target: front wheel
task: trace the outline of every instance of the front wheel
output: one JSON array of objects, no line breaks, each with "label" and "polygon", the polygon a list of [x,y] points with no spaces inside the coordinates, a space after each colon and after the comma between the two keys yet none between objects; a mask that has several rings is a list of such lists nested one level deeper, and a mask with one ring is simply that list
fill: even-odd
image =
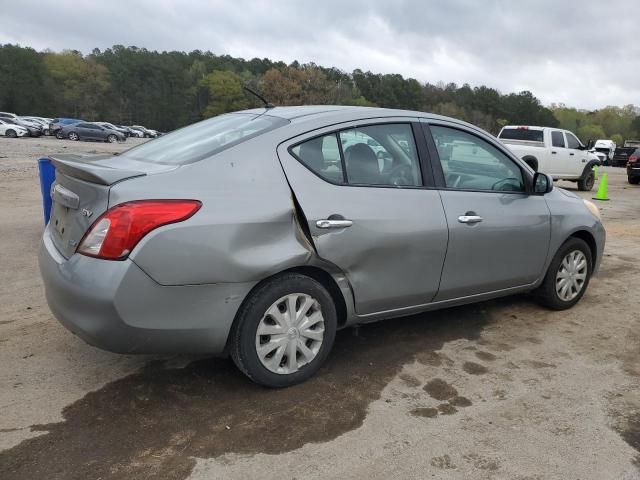
[{"label": "front wheel", "polygon": [[572,307],[582,298],[588,286],[593,267],[591,250],[584,240],[573,237],[565,242],[559,249],[553,259],[542,283],[536,292],[540,303],[553,310],[564,310]]},{"label": "front wheel", "polygon": [[273,388],[287,387],[305,381],[317,372],[328,355],[334,342],[337,323],[336,309],[332,298],[323,285],[311,278],[297,273],[286,273],[268,280],[251,293],[239,310],[230,338],[231,356],[238,368],[256,383]]},{"label": "front wheel", "polygon": [[595,183],[595,173],[590,169],[589,173],[578,180],[578,189],[581,191],[591,191]]},{"label": "front wheel", "polygon": [[17,135],[16,131],[12,129],[8,129],[7,131],[6,129],[5,136],[6,136],[10,138],[16,138],[17,136]]}]

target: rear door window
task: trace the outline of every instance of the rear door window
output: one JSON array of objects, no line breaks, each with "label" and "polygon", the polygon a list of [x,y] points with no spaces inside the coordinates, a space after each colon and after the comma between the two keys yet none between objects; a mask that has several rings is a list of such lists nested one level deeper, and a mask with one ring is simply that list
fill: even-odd
[{"label": "rear door window", "polygon": [[337,134],[333,133],[320,137],[314,138],[303,143],[295,146],[291,149],[291,153],[302,163],[308,168],[322,178],[332,183],[344,183],[344,178],[343,169],[337,137]]},{"label": "rear door window", "polygon": [[309,169],[324,179],[334,183],[357,185],[408,187],[423,186],[417,148],[410,123],[373,125],[344,130],[308,140],[291,148],[290,152]]},{"label": "rear door window", "polygon": [[552,146],[554,147],[565,148],[565,143],[563,133],[560,131],[552,131]]}]

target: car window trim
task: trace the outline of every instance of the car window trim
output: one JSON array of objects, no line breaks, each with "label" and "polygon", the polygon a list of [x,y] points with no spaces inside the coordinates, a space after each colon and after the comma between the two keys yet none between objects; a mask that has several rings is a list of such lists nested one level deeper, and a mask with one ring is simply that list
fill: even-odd
[{"label": "car window trim", "polygon": [[[495,141],[485,138],[472,130],[456,124],[444,121],[429,119],[426,118],[421,120],[423,132],[429,146],[429,151],[436,184],[439,190],[448,191],[471,192],[501,194],[532,195],[531,186],[532,174],[516,159],[512,153],[507,151]],[[488,143],[504,155],[510,160],[520,169],[523,179],[525,190],[520,192],[504,191],[478,189],[467,189],[447,187],[442,166],[433,135],[430,128],[431,125],[454,129],[473,136]]]},{"label": "car window trim", "polygon": [[[304,167],[321,180],[332,185],[344,187],[373,188],[408,189],[419,189],[432,190],[437,189],[432,175],[425,175],[425,169],[421,152],[420,143],[421,135],[416,135],[420,132],[419,119],[415,117],[395,118],[385,118],[381,121],[375,121],[371,122],[370,120],[380,120],[380,118],[374,119],[364,119],[351,121],[319,128],[299,135],[282,143],[286,144],[292,141],[295,141],[285,147],[288,154],[290,155]],[[399,124],[405,124],[410,125],[416,147],[416,151],[423,185],[403,185],[399,186],[389,185],[363,184],[348,183],[346,172],[346,165],[339,134],[342,131],[364,128],[371,126],[388,125],[396,125]],[[293,151],[294,148],[308,141],[319,138],[330,136],[335,135],[338,143],[338,147],[341,159],[343,178],[343,183],[337,183],[322,176],[305,164]],[[309,136],[306,135],[319,130],[322,132]],[[337,129],[326,131],[322,130],[333,127],[338,127]],[[428,154],[424,150],[422,153]]]}]

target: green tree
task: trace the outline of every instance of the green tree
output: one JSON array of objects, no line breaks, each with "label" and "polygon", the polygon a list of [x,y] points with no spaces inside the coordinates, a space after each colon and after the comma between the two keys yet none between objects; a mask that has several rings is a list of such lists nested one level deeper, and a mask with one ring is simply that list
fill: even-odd
[{"label": "green tree", "polygon": [[618,133],[617,133],[610,135],[610,139],[614,142],[619,146],[622,146],[624,140],[622,135]]},{"label": "green tree", "polygon": [[604,129],[599,125],[588,124],[590,125],[585,125],[577,129],[576,133],[582,142],[586,145],[589,140],[594,140],[607,138],[604,131]]},{"label": "green tree", "polygon": [[47,67],[51,81],[50,88],[57,93],[56,105],[60,115],[72,116],[78,118],[84,118],[90,120],[97,120],[99,103],[111,86],[108,70],[104,66],[97,63],[90,57],[86,58],[79,52],[70,51],[61,53],[47,53],[43,59]]},{"label": "green tree", "polygon": [[248,101],[243,91],[241,78],[238,74],[228,71],[215,71],[208,74],[200,81],[200,85],[206,87],[208,91],[208,103],[204,111],[204,117],[210,117],[232,111],[244,109],[248,107]]},{"label": "green tree", "polygon": [[0,46],[0,110],[26,115],[33,114],[52,114],[55,109],[52,106],[52,93],[44,87],[48,80],[48,74],[47,69],[43,62],[41,54],[30,48],[25,48],[8,44]]}]

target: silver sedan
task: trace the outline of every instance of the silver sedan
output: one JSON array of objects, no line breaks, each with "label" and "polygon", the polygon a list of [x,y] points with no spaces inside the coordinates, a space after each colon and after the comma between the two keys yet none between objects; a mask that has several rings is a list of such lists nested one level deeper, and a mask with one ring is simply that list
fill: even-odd
[{"label": "silver sedan", "polygon": [[532,170],[488,133],[458,120],[419,112],[353,107],[313,106],[257,109],[220,116],[189,126],[115,156],[53,155],[56,171],[51,219],[45,231],[39,260],[49,306],[61,323],[89,343],[114,352],[184,352],[229,355],[243,372],[260,384],[279,388],[306,380],[318,370],[330,352],[338,328],[530,291],[549,309],[568,309],[581,299],[602,258],[605,236],[596,205],[554,186],[549,176]]}]

